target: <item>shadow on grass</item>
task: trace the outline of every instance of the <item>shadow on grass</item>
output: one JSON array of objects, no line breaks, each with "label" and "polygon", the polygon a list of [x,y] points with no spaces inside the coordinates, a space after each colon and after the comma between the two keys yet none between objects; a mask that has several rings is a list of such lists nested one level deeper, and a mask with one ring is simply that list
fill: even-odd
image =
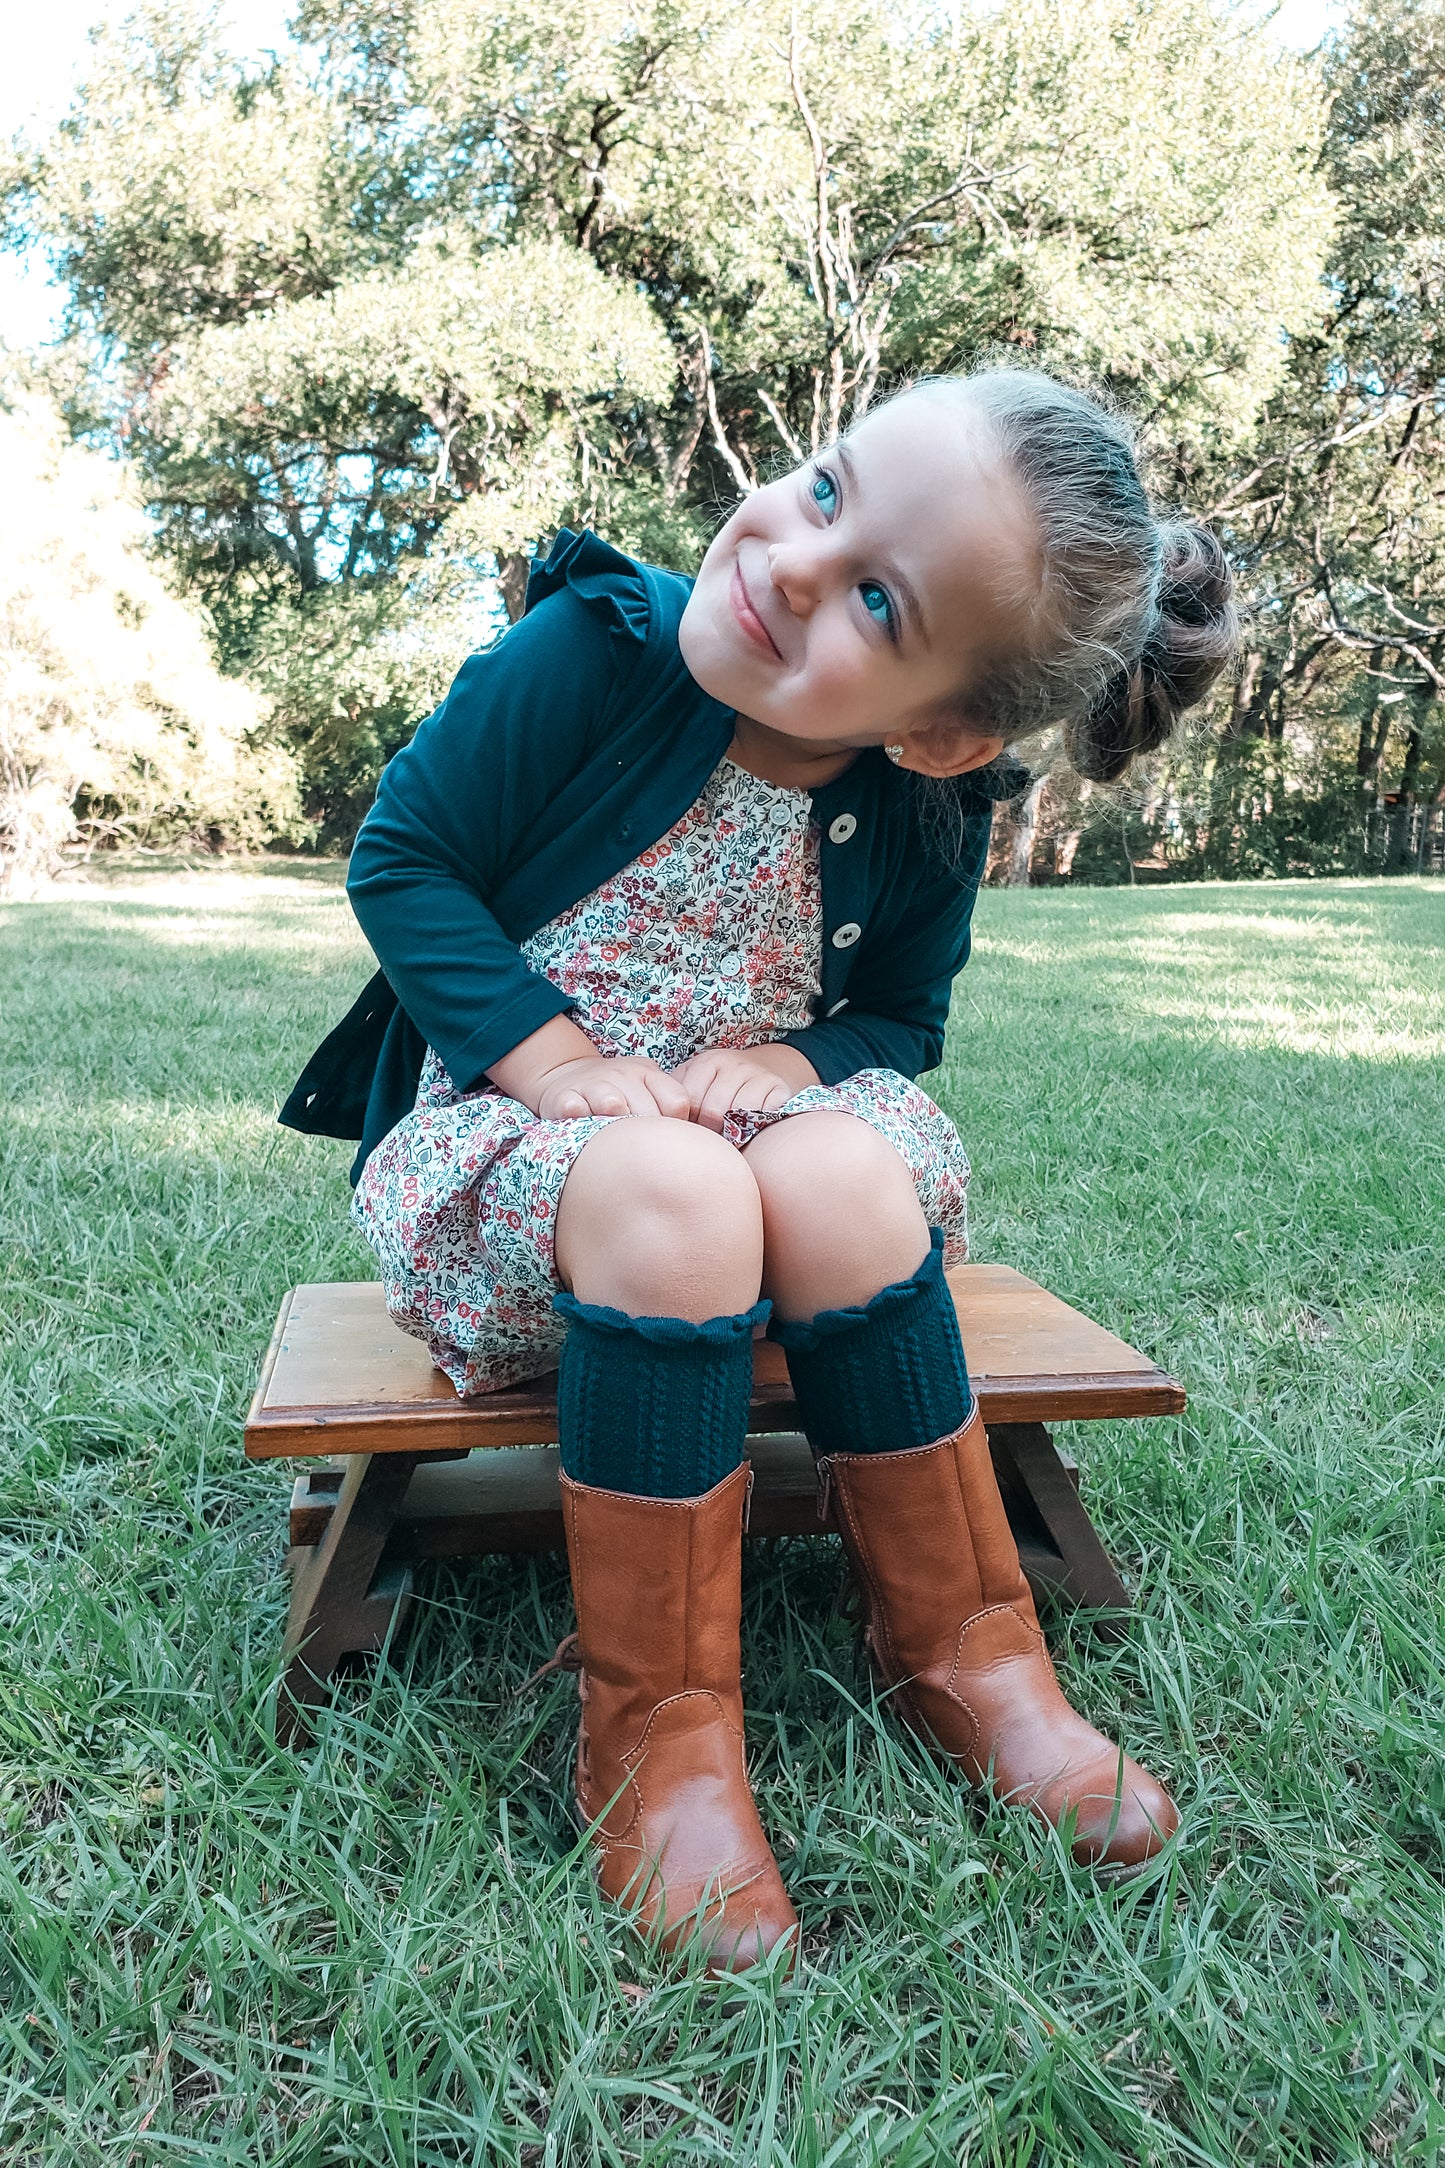
[{"label": "shadow on grass", "polygon": [[[764,1816],[808,1930],[802,1979],[723,2001],[655,1966],[596,1900],[563,1804],[576,1708],[567,1684],[514,1693],[569,1623],[562,1564],[498,1560],[424,1573],[413,1638],[344,1687],[307,1756],[277,1753],[268,1726],[279,1649],[286,1475],[240,1461],[238,1422],[283,1287],[370,1270],[346,1222],[345,1149],[274,1129],[270,1107],[366,973],[340,903],[261,899],[249,934],[216,950],[156,933],[155,907],[27,905],[0,1063],[13,1119],[0,1149],[0,1240],[21,1323],[0,1354],[0,2057],[0,2151],[94,2168],[150,2152],[312,2168],[355,2162],[759,2163],[774,2168],[908,2168],[937,2160],[1285,2168],[1440,2154],[1443,1635],[1436,1596],[1445,1558],[1438,1086],[1416,1049],[1439,984],[1419,897],[1272,889],[986,899],[939,1089],[974,1152],[977,1252],[1030,1270],[1185,1376],[1193,1406],[1180,1422],[1079,1426],[1090,1503],[1141,1589],[1141,1608],[1123,1645],[1057,1642],[1070,1693],[1177,1784],[1185,1838],[1153,1877],[1101,1893],[1023,1817],[975,1805],[874,1707],[853,1640],[831,1614],[832,1546],[749,1552],[745,1589],[750,1739]],[[1208,1011],[1271,971],[1279,1018],[1250,1046],[1213,1027]],[[1382,1059],[1334,1022],[1353,1003],[1398,1018],[1407,1058]],[[1354,912],[1378,937],[1343,945],[1260,933],[1281,912],[1337,928]],[[1327,999],[1329,1045],[1300,1044]]]}]

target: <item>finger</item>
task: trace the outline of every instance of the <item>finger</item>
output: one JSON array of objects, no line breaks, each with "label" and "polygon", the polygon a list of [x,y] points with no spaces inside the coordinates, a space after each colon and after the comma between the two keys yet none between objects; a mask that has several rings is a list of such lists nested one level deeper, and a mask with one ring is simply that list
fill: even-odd
[{"label": "finger", "polygon": [[648,1078],[649,1087],[659,1112],[666,1117],[686,1120],[690,1117],[692,1109],[690,1096],[685,1086],[678,1081],[675,1075],[660,1070]]},{"label": "finger", "polygon": [[658,1078],[642,1065],[630,1066],[618,1078],[619,1086],[626,1092],[631,1114],[658,1119],[663,1111],[657,1100],[655,1089]]},{"label": "finger", "polygon": [[719,1067],[718,1058],[704,1054],[693,1058],[686,1066],[686,1074],[676,1073],[687,1094],[690,1115],[694,1120],[707,1093],[717,1076]]},{"label": "finger", "polygon": [[778,1080],[764,1075],[754,1075],[745,1080],[738,1088],[731,1102],[733,1111],[755,1111],[765,1109],[780,1103]]},{"label": "finger", "polygon": [[629,1114],[655,1116],[657,1110],[650,1089],[651,1080],[646,1062],[625,1056],[611,1065],[608,1082],[624,1096]]},{"label": "finger", "polygon": [[687,1105],[694,1106],[708,1078],[708,1061],[703,1054],[693,1054],[688,1062],[678,1062],[678,1067],[672,1071],[672,1081],[682,1093],[687,1093]]},{"label": "finger", "polygon": [[624,1116],[631,1111],[625,1092],[615,1083],[608,1081],[587,1086],[585,1093],[587,1110],[595,1116]]},{"label": "finger", "polygon": [[735,1103],[738,1092],[746,1087],[743,1081],[734,1071],[731,1075],[724,1069],[709,1085],[695,1111],[695,1120],[707,1128],[721,1132],[726,1115]]},{"label": "finger", "polygon": [[540,1118],[551,1120],[568,1120],[585,1118],[591,1111],[584,1096],[574,1088],[567,1088],[549,1096],[544,1109],[539,1109]]},{"label": "finger", "polygon": [[769,1079],[751,1073],[738,1081],[733,1088],[728,1104],[731,1111],[753,1110],[761,1106],[770,1087]]}]

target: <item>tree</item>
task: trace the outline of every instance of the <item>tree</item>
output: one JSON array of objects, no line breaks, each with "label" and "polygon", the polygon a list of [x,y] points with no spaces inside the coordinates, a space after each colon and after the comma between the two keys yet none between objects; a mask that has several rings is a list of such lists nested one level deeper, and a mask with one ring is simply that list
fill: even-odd
[{"label": "tree", "polygon": [[[1440,803],[1445,784],[1445,181],[1445,9],[1440,0],[1367,0],[1334,33],[1324,54],[1325,124],[1320,166],[1334,206],[1335,230],[1314,320],[1297,319],[1281,349],[1283,376],[1247,438],[1194,470],[1193,499],[1225,527],[1244,576],[1249,639],[1237,681],[1217,704],[1213,729],[1174,753],[1135,806],[1122,808],[1113,831],[1084,836],[1076,866],[1127,874],[1131,854],[1183,872],[1241,875],[1354,871],[1398,862],[1420,806]],[[1084,809],[1052,788],[1043,820],[1067,852],[1079,842]]]},{"label": "tree", "polygon": [[284,748],[268,740],[256,699],[244,686],[217,675],[199,614],[167,591],[148,555],[146,525],[115,463],[67,442],[57,418],[32,401],[0,413],[0,485],[8,513],[0,543],[0,892],[22,892],[52,870],[63,844],[117,835],[155,841],[184,837],[247,843],[300,832],[294,763]]},{"label": "tree", "polygon": [[224,665],[265,685],[305,757],[310,809],[329,833],[345,834],[384,759],[434,694],[463,627],[486,632],[485,580],[495,570],[514,609],[530,547],[560,521],[593,521],[624,546],[686,566],[727,498],[824,440],[898,375],[945,368],[996,343],[1101,377],[1150,417],[1164,470],[1179,483],[1214,476],[1236,456],[1287,364],[1281,328],[1314,323],[1331,211],[1316,164],[1322,115],[1317,77],[1279,53],[1256,18],[1199,0],[1024,0],[1007,11],[839,0],[582,0],[564,15],[540,0],[304,0],[304,50],[257,73],[226,60],[204,18],[168,0],[103,41],[76,109],[11,190],[13,228],[45,242],[72,294],[70,347],[51,369],[76,432],[127,450],[179,576],[211,609]]},{"label": "tree", "polygon": [[1293,737],[1316,770],[1327,767],[1338,788],[1374,797],[1393,780],[1411,798],[1445,781],[1440,698],[1445,689],[1445,9],[1440,0],[1368,0],[1351,17],[1329,53],[1326,79],[1330,94],[1324,164],[1338,208],[1337,232],[1326,275],[1328,304],[1316,329],[1293,338],[1286,381],[1266,410],[1254,450],[1220,492],[1215,510],[1231,522],[1251,562],[1257,597],[1253,639],[1233,700],[1232,729],[1246,761],[1260,748],[1283,776]]}]

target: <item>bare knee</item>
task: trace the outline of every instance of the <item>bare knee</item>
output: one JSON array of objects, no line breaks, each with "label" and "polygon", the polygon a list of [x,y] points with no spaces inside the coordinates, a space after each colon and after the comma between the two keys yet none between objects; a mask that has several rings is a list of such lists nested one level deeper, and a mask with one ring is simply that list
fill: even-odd
[{"label": "bare knee", "polygon": [[761,1197],[765,1246],[763,1288],[783,1317],[807,1318],[825,1309],[855,1305],[915,1272],[928,1250],[928,1229],[908,1166],[890,1143],[862,1119],[840,1111],[818,1111],[788,1118],[759,1134],[744,1156]]},{"label": "bare knee", "polygon": [[848,1221],[860,1210],[869,1221],[920,1212],[911,1175],[899,1152],[876,1130],[856,1115],[841,1111],[821,1110],[789,1118],[762,1131],[743,1155],[763,1200],[765,1218],[777,1216],[826,1224]]},{"label": "bare knee", "polygon": [[714,1133],[680,1121],[635,1118],[616,1121],[588,1140],[569,1174],[557,1208],[556,1249],[559,1277],[581,1299],[640,1315],[666,1315],[698,1320],[747,1309],[758,1299],[763,1253],[762,1209],[757,1186],[741,1155]]}]

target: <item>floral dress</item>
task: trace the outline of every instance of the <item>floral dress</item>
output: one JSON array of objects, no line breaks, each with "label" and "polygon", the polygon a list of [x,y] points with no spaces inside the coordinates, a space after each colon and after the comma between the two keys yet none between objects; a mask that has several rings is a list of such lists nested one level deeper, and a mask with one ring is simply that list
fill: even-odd
[{"label": "floral dress", "polygon": [[[725,758],[669,834],[522,945],[525,961],[574,999],[576,1020],[604,1055],[641,1055],[671,1070],[704,1048],[754,1046],[807,1026],[820,991],[822,927],[819,835],[808,792],[770,785]],[[370,1153],[357,1188],[353,1211],[379,1259],[388,1307],[399,1326],[421,1338],[462,1395],[498,1390],[555,1367],[565,1328],[556,1313],[555,1218],[563,1184],[581,1148],[612,1116],[547,1122],[492,1086],[461,1094],[429,1049],[414,1110]],[[895,1147],[910,1169],[927,1221],[944,1231],[948,1264],[965,1257],[968,1162],[952,1123],[919,1087],[891,1070],[867,1069],[836,1085],[804,1088],[778,1110],[730,1112],[722,1134],[740,1148],[774,1121],[819,1108],[847,1111],[866,1121]]]}]

